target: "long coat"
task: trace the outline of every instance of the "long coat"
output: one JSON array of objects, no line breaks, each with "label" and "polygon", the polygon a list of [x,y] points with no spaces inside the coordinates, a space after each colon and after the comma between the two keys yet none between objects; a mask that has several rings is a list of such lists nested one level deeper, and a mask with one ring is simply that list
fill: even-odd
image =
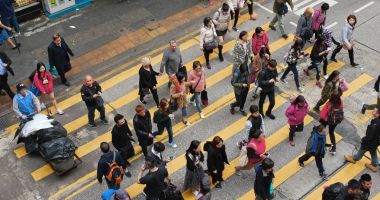
[{"label": "long coat", "polygon": [[58,46],[53,42],[49,45],[48,50],[49,63],[51,67],[54,66],[58,69],[56,70],[64,70],[68,71],[69,70],[64,68],[71,67],[70,63],[70,59],[69,55],[74,56],[73,52],[72,51],[66,43],[64,39],[61,36],[61,47]]}]

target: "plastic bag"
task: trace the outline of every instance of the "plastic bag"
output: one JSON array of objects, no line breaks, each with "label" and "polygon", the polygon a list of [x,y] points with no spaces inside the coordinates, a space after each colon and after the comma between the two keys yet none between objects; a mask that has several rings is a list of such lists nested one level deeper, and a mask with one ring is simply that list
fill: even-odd
[{"label": "plastic bag", "polygon": [[41,154],[47,162],[52,161],[63,161],[70,158],[74,156],[75,151],[76,147],[72,140],[66,137],[62,137],[54,140],[49,141],[39,145],[39,150]]},{"label": "plastic bag", "polygon": [[32,134],[33,134],[37,131],[43,129],[45,129],[53,127],[54,126],[50,123],[54,121],[53,119],[48,119],[47,115],[37,114],[33,116],[33,120],[27,122],[23,127],[21,132],[20,137],[27,137]]}]

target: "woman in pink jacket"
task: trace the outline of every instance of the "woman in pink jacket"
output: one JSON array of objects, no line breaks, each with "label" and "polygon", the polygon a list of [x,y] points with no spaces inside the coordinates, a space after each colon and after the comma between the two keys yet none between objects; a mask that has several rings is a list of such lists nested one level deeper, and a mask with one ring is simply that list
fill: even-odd
[{"label": "woman in pink jacket", "polygon": [[50,98],[56,110],[58,115],[62,115],[65,113],[60,109],[58,108],[55,96],[54,97],[53,84],[53,78],[51,74],[48,70],[46,70],[45,64],[41,62],[40,62],[38,63],[37,64],[37,68],[36,72],[34,76],[33,82],[37,89],[40,91],[41,95],[40,99],[41,103],[44,103],[45,99],[45,95],[49,95]]},{"label": "woman in pink jacket", "polygon": [[324,26],[325,25],[326,17],[327,10],[329,9],[329,4],[327,3],[323,3],[321,6],[321,8],[316,8],[314,11],[314,13],[312,19],[312,29],[315,35],[315,38],[319,37],[320,34],[322,34],[322,26]]},{"label": "woman in pink jacket", "polygon": [[255,56],[259,53],[261,48],[264,47],[265,47],[268,49],[269,49],[268,42],[269,42],[269,38],[267,34],[261,27],[257,27],[255,30],[255,32],[252,36],[252,51]]},{"label": "woman in pink jacket", "polygon": [[295,146],[294,138],[295,132],[302,132],[304,127],[304,119],[308,113],[308,104],[305,99],[302,95],[300,95],[296,98],[292,99],[291,105],[288,107],[285,113],[286,117],[288,118],[288,122],[290,127],[289,138],[289,142],[291,146]]},{"label": "woman in pink jacket", "polygon": [[191,83],[191,88],[192,88],[190,92],[193,92],[193,95],[190,100],[190,103],[197,107],[201,119],[205,118],[204,114],[202,113],[201,106],[201,92],[205,91],[206,85],[206,76],[202,66],[200,62],[198,61],[194,61],[193,64],[193,69],[190,73],[189,76],[189,80]]}]

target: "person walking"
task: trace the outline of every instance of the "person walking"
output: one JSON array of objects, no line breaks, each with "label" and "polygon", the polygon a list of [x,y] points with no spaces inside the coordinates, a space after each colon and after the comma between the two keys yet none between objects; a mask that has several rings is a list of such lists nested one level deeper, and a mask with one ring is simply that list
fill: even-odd
[{"label": "person walking", "polygon": [[246,130],[246,135],[247,137],[241,141],[240,140],[237,144],[240,150],[243,146],[246,146],[249,141],[253,138],[254,138],[255,133],[259,130],[265,135],[266,134],[265,129],[265,124],[263,118],[263,117],[259,112],[259,107],[256,105],[251,105],[249,109],[250,113],[250,115],[247,120],[245,124]]},{"label": "person walking", "polygon": [[361,187],[360,186],[360,190],[359,197],[360,195],[360,200],[368,200],[370,196],[370,190],[372,187],[372,178],[369,174],[365,173],[363,174],[362,174],[359,180]]},{"label": "person walking", "polygon": [[[164,69],[166,73],[169,77],[177,73],[179,68],[182,66],[182,59],[181,52],[179,47],[177,47],[177,44],[175,40],[171,40],[169,43],[169,47],[164,50],[163,55],[163,56],[160,67],[160,75],[162,75],[164,71]],[[168,88],[170,88],[172,84],[172,82],[170,79],[168,83]]]},{"label": "person walking", "polygon": [[199,112],[201,120],[202,119],[206,118],[205,117],[202,111],[201,106],[201,94],[206,88],[206,75],[202,66],[200,62],[198,61],[194,61],[193,64],[193,69],[190,73],[189,76],[189,80],[191,84],[190,93],[193,93],[193,95],[190,99],[190,103],[197,108],[198,113]]},{"label": "person walking", "polygon": [[285,114],[288,119],[288,123],[290,127],[289,130],[289,142],[291,146],[295,146],[294,137],[296,132],[302,132],[304,127],[304,120],[305,118],[308,114],[308,104],[304,97],[303,98],[302,94],[291,100],[291,104],[287,109],[285,113]]},{"label": "person walking", "polygon": [[303,42],[302,40],[296,37],[294,43],[290,48],[287,54],[286,59],[287,67],[282,75],[280,79],[280,81],[288,85],[288,80],[287,82],[286,77],[290,71],[292,71],[294,78],[294,79],[298,92],[302,93],[304,90],[300,85],[299,80],[299,76],[297,68],[297,64],[299,59],[302,59],[307,56],[302,50]]},{"label": "person walking", "polygon": [[165,151],[165,145],[161,142],[155,142],[154,144],[150,146],[148,150],[147,157],[148,157],[152,158],[156,166],[166,166],[166,163],[169,161],[164,160],[163,152]]},{"label": "person walking", "polygon": [[223,176],[223,172],[225,168],[224,165],[226,164],[224,163],[229,164],[226,152],[224,143],[221,137],[217,136],[215,136],[212,141],[213,142],[207,141],[204,146],[204,151],[207,151],[207,163],[208,171],[212,178],[212,184],[214,184],[216,188],[220,188],[222,187],[221,182],[222,182],[224,181]]},{"label": "person walking", "polygon": [[142,66],[139,71],[139,91],[140,99],[139,99],[142,104],[146,104],[147,103],[144,99],[144,98],[147,94],[151,93],[158,109],[159,105],[159,98],[157,92],[157,82],[156,78],[159,74],[158,72],[154,71],[154,70],[151,64],[151,59],[150,57],[146,57],[142,59]]},{"label": "person walking", "polygon": [[323,3],[320,8],[316,8],[314,11],[312,18],[312,29],[316,39],[322,34],[323,26],[324,28],[326,20],[327,14],[327,10],[329,10],[329,4],[327,3]]},{"label": "person walking", "polygon": [[[217,34],[212,20],[211,17],[205,17],[203,21],[203,24],[200,31],[200,50],[204,52],[204,56],[206,61],[206,65],[208,69],[211,69],[210,61],[209,60],[209,56],[217,46],[219,48],[217,40]],[[220,54],[219,57],[220,59]]]},{"label": "person walking", "polygon": [[136,112],[135,116],[133,118],[133,125],[135,132],[136,130],[136,135],[138,139],[138,142],[140,146],[145,157],[147,156],[147,147],[154,143],[153,142],[152,126],[151,115],[149,111],[145,109],[144,105],[137,105],[135,108],[135,112]]},{"label": "person walking", "polygon": [[126,165],[131,165],[128,161],[128,159],[133,157],[135,155],[135,151],[131,142],[134,142],[134,139],[132,137],[132,133],[128,125],[128,123],[124,116],[120,114],[116,114],[114,118],[115,124],[111,132],[112,138],[111,140],[114,147],[118,150]]},{"label": "person walking", "polygon": [[312,18],[313,10],[311,7],[307,7],[305,11],[300,17],[297,24],[296,32],[296,36],[300,38],[301,38],[302,42],[301,48],[302,50],[306,43],[306,42],[311,39],[313,35],[312,24]]},{"label": "person walking", "polygon": [[320,106],[321,106],[327,102],[330,97],[332,93],[337,92],[342,93],[342,92],[339,86],[340,82],[340,72],[336,70],[334,70],[329,76],[326,81],[324,86],[321,92],[321,97],[318,101],[313,110],[314,111],[318,113],[320,112]]},{"label": "person walking", "polygon": [[200,184],[204,176],[206,176],[203,169],[202,164],[204,160],[204,156],[201,150],[201,145],[200,141],[196,140],[193,140],[190,144],[189,148],[187,149],[185,154],[186,162],[186,171],[184,184],[183,189],[183,191],[190,189],[192,193],[197,197],[200,192]]},{"label": "person walking", "polygon": [[[330,53],[332,49],[333,45],[334,44],[338,45],[339,43],[334,39],[332,35],[332,31],[324,28],[320,32],[322,33],[316,38],[320,37],[324,37],[326,38],[327,50]],[[328,78],[327,70],[328,64],[328,54],[324,54],[323,59],[323,78],[326,79]]]},{"label": "person walking", "polygon": [[269,50],[269,38],[267,34],[264,30],[264,29],[260,27],[256,27],[255,32],[252,36],[252,52],[256,57],[259,53],[261,49],[261,48],[265,47],[266,48]]},{"label": "person walking", "polygon": [[223,46],[225,38],[227,34],[231,29],[231,19],[230,8],[228,4],[227,3],[223,3],[222,7],[220,8],[214,13],[212,21],[215,26],[216,34],[218,37],[218,54],[220,61],[224,62],[223,54],[222,49],[223,51]]},{"label": "person walking", "polygon": [[40,103],[38,99],[33,93],[29,91],[23,83],[20,83],[16,85],[17,93],[14,97],[13,100],[13,110],[18,118],[23,122],[26,122],[29,116],[37,113],[41,112],[41,107]]},{"label": "person walking", "polygon": [[46,68],[45,64],[41,62],[38,62],[37,65],[36,72],[34,76],[33,83],[38,90],[39,90],[41,94],[40,99],[41,105],[46,103],[45,102],[46,95],[48,95],[54,106],[56,110],[57,114],[62,115],[65,113],[58,107],[56,99],[54,94],[53,87],[54,89],[53,82],[53,78],[50,72]]},{"label": "person walking", "polygon": [[337,62],[336,58],[336,54],[340,52],[342,48],[347,49],[348,51],[350,62],[351,66],[354,67],[358,66],[360,64],[355,63],[354,60],[354,54],[353,45],[354,47],[353,35],[356,23],[357,23],[357,19],[355,15],[349,15],[347,18],[346,22],[344,23],[341,35],[341,38],[340,45],[336,46],[336,47],[333,52],[330,59],[332,61]]},{"label": "person walking", "polygon": [[[20,28],[17,19],[15,11],[12,4],[15,3],[15,0],[4,0],[0,1],[0,7],[1,23],[9,27],[13,27],[15,30],[15,32],[19,34],[20,32]],[[10,30],[9,32],[11,32]]]},{"label": "person walking", "polygon": [[378,107],[373,111],[372,115],[372,119],[367,127],[366,131],[366,135],[361,139],[361,144],[360,148],[356,154],[354,156],[348,155],[345,156],[346,161],[350,162],[355,164],[358,161],[362,158],[367,151],[369,151],[371,156],[371,164],[367,163],[364,165],[373,172],[377,172],[378,159],[377,154],[377,147],[378,147],[380,143],[379,138],[380,140],[380,107]]},{"label": "person walking", "polygon": [[259,75],[259,79],[258,83],[259,85],[262,89],[260,93],[259,106],[259,111],[262,116],[264,116],[263,111],[263,107],[265,100],[265,99],[268,95],[269,101],[269,105],[265,115],[266,116],[267,116],[274,121],[275,117],[272,113],[272,109],[274,108],[275,104],[275,92],[274,87],[275,83],[279,81],[278,76],[277,70],[276,68],[277,64],[276,60],[272,59],[270,59],[267,66]]},{"label": "person walking", "polygon": [[311,62],[311,66],[303,70],[306,76],[309,76],[309,70],[315,68],[316,72],[316,86],[320,87],[318,88],[323,88],[323,86],[321,82],[320,81],[320,69],[324,56],[328,54],[330,51],[330,50],[327,45],[326,40],[327,39],[323,36],[322,36],[318,38],[317,39],[312,49],[310,56]]},{"label": "person walking", "polygon": [[49,46],[48,47],[48,55],[50,67],[54,67],[56,68],[61,80],[62,84],[67,85],[65,86],[70,86],[70,84],[67,80],[65,76],[65,72],[66,74],[72,68],[71,66],[70,59],[69,55],[74,57],[74,55],[72,51],[65,41],[60,35],[56,33],[52,36],[53,40]]},{"label": "person walking", "polygon": [[[8,83],[8,72],[10,68],[10,64],[11,62],[7,55],[3,52],[0,52],[0,55],[4,55],[2,56],[0,56],[0,91],[4,90],[8,95],[11,99],[13,99],[15,95],[11,89]],[[7,58],[9,59],[6,59]]]},{"label": "person walking", "polygon": [[[102,183],[103,175],[105,178],[106,182],[109,189],[113,189],[116,190],[120,189],[120,183],[115,182],[115,180],[108,180],[111,178],[108,175],[111,168],[112,164],[116,163],[116,166],[120,167],[124,170],[121,172],[124,172],[127,177],[131,177],[131,173],[126,169],[126,165],[123,159],[118,152],[112,151],[110,151],[110,147],[108,143],[106,142],[101,142],[100,147],[101,151],[103,154],[100,158],[98,162],[97,169],[97,179],[100,184]],[[124,173],[120,176],[123,177]]]},{"label": "person walking", "polygon": [[194,83],[195,83],[194,79],[193,82],[186,82],[185,80],[185,76],[181,73],[177,73],[176,76],[180,86],[180,88],[178,88],[173,85],[171,86],[170,90],[170,94],[171,102],[175,103],[181,111],[182,121],[186,126],[190,126],[192,124],[186,120],[187,114],[187,99],[188,87]]},{"label": "person walking", "polygon": [[265,158],[262,162],[262,164],[257,167],[256,170],[256,177],[254,183],[254,191],[256,198],[256,200],[270,200],[274,198],[274,193],[273,180],[275,177],[273,167],[274,169],[274,164],[273,160],[269,158]]},{"label": "person walking", "polygon": [[233,74],[232,78],[231,83],[234,89],[235,98],[236,100],[234,103],[230,104],[230,112],[233,116],[235,113],[235,107],[239,107],[240,114],[241,113],[244,117],[248,114],[244,111],[244,107],[249,90],[250,85],[249,78],[248,66],[247,65],[243,63],[238,68],[234,66],[233,69]]},{"label": "person walking", "polygon": [[104,124],[108,124],[108,120],[106,119],[105,112],[104,101],[102,97],[102,91],[101,87],[90,75],[86,75],[84,79],[84,82],[82,86],[80,91],[82,99],[85,103],[88,111],[88,118],[89,122],[88,124],[92,127],[96,127],[95,120],[94,122],[95,114],[95,110],[98,110],[100,114],[100,118]]},{"label": "person walking", "polygon": [[13,50],[14,50],[18,49],[21,45],[20,43],[16,43],[11,40],[11,38],[8,33],[12,31],[11,27],[5,25],[1,22],[3,17],[0,16],[1,20],[0,21],[0,46],[6,41],[11,45]]},{"label": "person walking", "polygon": [[[246,31],[241,31],[236,42],[233,50],[234,62],[234,68],[239,68],[244,63],[247,67],[249,59],[253,60],[252,55],[252,51],[251,47],[252,45],[250,40],[248,40],[248,32]],[[248,73],[250,72],[249,70]]]},{"label": "person walking", "polygon": [[250,16],[250,20],[256,20],[257,16],[257,14],[253,13],[253,0],[245,0],[245,4],[246,3],[248,8],[248,12]]},{"label": "person walking", "polygon": [[355,179],[351,179],[348,183],[339,193],[335,200],[356,200],[360,198],[360,182]]},{"label": "person walking", "polygon": [[271,54],[268,48],[264,47],[263,46],[260,50],[259,54],[257,54],[254,58],[252,65],[252,69],[250,71],[250,80],[251,84],[253,81],[255,84],[255,91],[254,89],[252,98],[255,99],[259,96],[258,95],[257,93],[260,86],[258,84],[258,76],[263,69],[265,69],[268,64],[269,60],[271,60]]},{"label": "person walking", "polygon": [[319,113],[320,119],[320,123],[324,125],[325,127],[329,126],[329,134],[332,147],[330,151],[330,154],[335,155],[336,153],[335,129],[338,124],[342,122],[343,118],[343,114],[344,112],[343,110],[344,106],[343,102],[341,99],[341,95],[337,92],[333,92],[330,97],[329,100],[322,109],[323,110]]},{"label": "person walking", "polygon": [[269,25],[269,29],[270,28],[274,31],[276,31],[275,25],[278,21],[280,31],[283,38],[287,40],[288,36],[285,32],[284,30],[283,17],[288,12],[288,8],[286,4],[286,3],[290,6],[293,11],[294,7],[292,0],[275,0],[274,3],[273,7],[273,11],[275,14],[276,15],[272,20]]},{"label": "person walking", "polygon": [[379,74],[377,81],[375,83],[374,88],[377,93],[378,91],[377,102],[376,104],[370,104],[372,105],[366,104],[362,104],[361,109],[361,113],[364,115],[367,109],[368,110],[373,110],[377,107],[380,107],[380,76]]},{"label": "person walking", "polygon": [[238,19],[240,15],[240,9],[242,9],[244,5],[244,0],[228,0],[227,2],[231,10],[230,12],[231,16],[231,20],[234,19],[234,23],[232,29],[237,32],[239,31],[237,27]]},{"label": "person walking", "polygon": [[235,166],[236,174],[236,175],[241,176],[240,171],[243,170],[249,170],[256,166],[256,165],[264,160],[267,156],[267,154],[265,154],[266,150],[266,147],[265,136],[262,131],[259,129],[254,132],[253,136],[248,143],[246,147],[246,153],[248,158],[248,162],[243,166]]},{"label": "person walking", "polygon": [[155,137],[162,134],[165,128],[167,129],[169,140],[169,146],[173,148],[175,148],[178,146],[174,143],[173,138],[172,123],[171,119],[174,119],[174,115],[170,113],[169,107],[169,103],[167,99],[165,98],[164,98],[160,100],[160,108],[156,111],[154,112],[153,121],[153,122],[157,124],[157,126],[158,130],[152,133],[153,137]]},{"label": "person walking", "polygon": [[312,132],[307,142],[305,153],[305,154],[298,159],[298,162],[301,167],[304,167],[304,162],[308,160],[313,156],[315,157],[316,164],[319,172],[320,177],[324,180],[328,180],[328,176],[325,172],[323,165],[322,159],[323,159],[325,154],[326,138],[326,130],[325,126],[321,125],[318,126],[313,128]]}]

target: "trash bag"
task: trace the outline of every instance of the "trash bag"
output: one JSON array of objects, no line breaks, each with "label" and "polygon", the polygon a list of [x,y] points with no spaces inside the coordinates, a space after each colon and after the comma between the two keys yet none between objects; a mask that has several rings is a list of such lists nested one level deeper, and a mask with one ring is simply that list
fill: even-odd
[{"label": "trash bag", "polygon": [[67,137],[67,132],[64,128],[59,122],[55,121],[53,122],[52,123],[53,127],[52,128],[44,129],[38,131],[34,134],[37,136],[38,144],[42,144],[51,140],[52,140],[63,137]]},{"label": "trash bag", "polygon": [[32,134],[33,134],[37,131],[43,129],[51,128],[54,126],[51,124],[54,120],[53,119],[49,119],[46,115],[38,114],[37,114],[33,116],[33,120],[26,122],[23,127],[20,134],[20,137],[27,137]]},{"label": "trash bag", "polygon": [[39,145],[39,147],[38,145],[39,151],[42,156],[47,162],[52,161],[63,161],[73,157],[76,149],[76,147],[72,140],[67,137],[62,137],[52,140],[48,141]]},{"label": "trash bag", "polygon": [[37,153],[38,151],[38,147],[37,138],[36,140],[37,136],[35,135],[31,135],[25,138],[23,138],[19,137],[18,143],[20,142],[24,143],[25,147],[27,153]]}]

